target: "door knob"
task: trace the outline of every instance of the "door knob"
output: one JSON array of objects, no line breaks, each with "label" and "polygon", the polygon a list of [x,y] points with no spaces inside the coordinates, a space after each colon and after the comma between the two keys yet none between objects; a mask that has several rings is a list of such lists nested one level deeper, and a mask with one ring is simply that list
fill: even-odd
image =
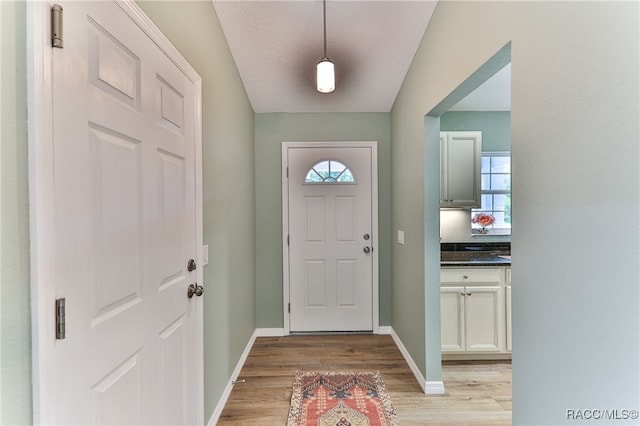
[{"label": "door knob", "polygon": [[363,235],[364,240],[368,240],[370,239],[370,235],[367,233]]},{"label": "door knob", "polygon": [[194,284],[190,284],[188,288],[188,298],[192,298],[195,295],[199,297],[203,294],[204,288],[196,283]]},{"label": "door knob", "polygon": [[366,246],[364,248],[364,253],[369,253],[371,251],[370,247]]}]

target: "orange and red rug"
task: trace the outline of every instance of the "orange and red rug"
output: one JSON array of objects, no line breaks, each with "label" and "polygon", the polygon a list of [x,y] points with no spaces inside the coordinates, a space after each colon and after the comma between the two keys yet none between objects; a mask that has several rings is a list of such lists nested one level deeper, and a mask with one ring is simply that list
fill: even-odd
[{"label": "orange and red rug", "polygon": [[382,377],[379,372],[306,372],[298,371],[294,378],[292,397],[287,426],[398,426],[399,422],[389,397]]}]

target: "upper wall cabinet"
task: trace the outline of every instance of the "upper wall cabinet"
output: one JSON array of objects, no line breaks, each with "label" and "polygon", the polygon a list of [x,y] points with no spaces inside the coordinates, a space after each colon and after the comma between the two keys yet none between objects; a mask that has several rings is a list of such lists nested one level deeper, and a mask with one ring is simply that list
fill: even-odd
[{"label": "upper wall cabinet", "polygon": [[481,198],[480,174],[481,170],[482,132],[478,131],[451,131],[449,132],[441,132],[440,137],[441,148],[440,153],[441,158],[440,207],[472,208],[479,207]]}]

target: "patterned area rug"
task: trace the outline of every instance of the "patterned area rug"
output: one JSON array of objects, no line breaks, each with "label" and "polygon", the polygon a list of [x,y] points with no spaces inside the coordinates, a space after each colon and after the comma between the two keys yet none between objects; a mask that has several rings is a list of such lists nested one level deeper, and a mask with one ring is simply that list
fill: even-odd
[{"label": "patterned area rug", "polygon": [[304,372],[298,371],[294,377],[292,397],[287,426],[398,426],[399,422],[392,405],[383,380],[379,372]]}]

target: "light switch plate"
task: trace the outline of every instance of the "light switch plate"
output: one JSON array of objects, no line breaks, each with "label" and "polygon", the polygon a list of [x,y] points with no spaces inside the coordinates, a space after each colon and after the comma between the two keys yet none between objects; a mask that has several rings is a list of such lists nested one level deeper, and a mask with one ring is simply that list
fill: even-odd
[{"label": "light switch plate", "polygon": [[397,233],[397,242],[402,245],[406,244],[405,243],[404,235],[404,231],[398,230]]}]

